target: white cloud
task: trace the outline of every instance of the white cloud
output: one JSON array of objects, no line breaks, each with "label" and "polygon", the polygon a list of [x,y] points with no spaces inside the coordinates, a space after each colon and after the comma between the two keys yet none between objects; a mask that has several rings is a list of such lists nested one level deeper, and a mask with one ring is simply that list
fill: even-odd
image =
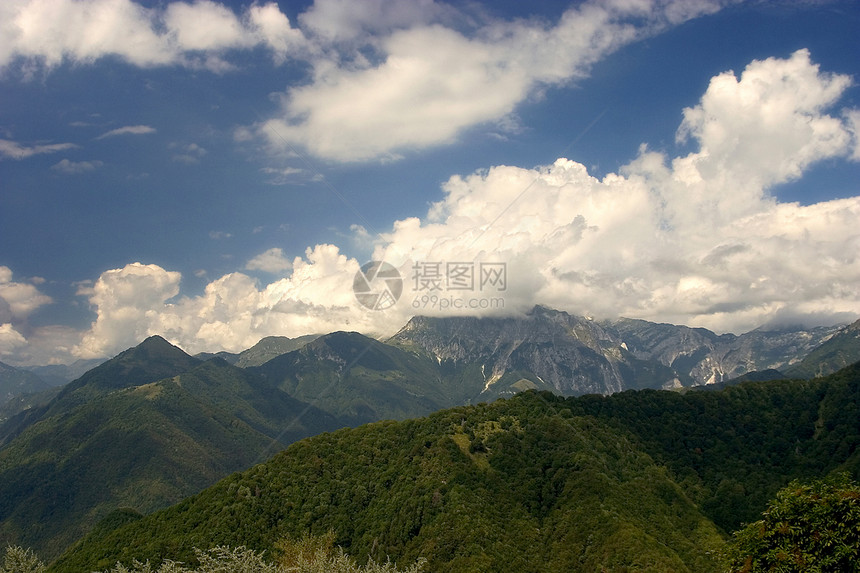
[{"label": "white cloud", "polygon": [[50,167],[51,169],[57,171],[68,174],[78,174],[92,171],[103,165],[103,162],[98,160],[90,161],[73,162],[67,159],[64,159]]},{"label": "white cloud", "polygon": [[296,181],[298,175],[306,173],[303,169],[291,167],[265,167],[260,169],[261,172],[270,176],[267,182],[272,185],[284,185]]},{"label": "white cloud", "polygon": [[16,159],[18,160],[28,158],[32,156],[51,153],[77,148],[78,146],[72,143],[44,144],[29,146],[25,146],[12,140],[0,139],[0,158]]},{"label": "white cloud", "polygon": [[172,159],[177,162],[192,165],[199,163],[204,156],[208,154],[209,151],[195,143],[184,145],[175,145],[169,146],[173,149],[178,149],[178,153],[174,153]]},{"label": "white cloud", "polygon": [[88,63],[109,55],[116,55],[134,64],[146,66],[170,63],[176,56],[168,43],[152,29],[153,12],[128,0],[94,0],[79,2],[68,0],[14,0],[2,3],[0,10],[0,33],[2,37],[0,44],[6,47],[0,52],[0,68],[7,66],[17,57],[38,61],[49,67],[57,66],[65,60]]},{"label": "white cloud", "polygon": [[50,297],[41,293],[34,285],[14,281],[12,270],[5,266],[0,266],[0,323],[23,321],[36,309],[52,302]]},{"label": "white cloud", "polygon": [[[625,316],[708,327],[720,331],[743,332],[783,315],[844,320],[860,310],[860,196],[814,204],[781,203],[768,195],[768,187],[797,176],[817,160],[852,155],[850,109],[833,116],[827,114],[847,85],[843,77],[822,73],[803,51],[788,58],[752,62],[737,79],[725,74],[714,79],[698,104],[685,113],[683,129],[699,148],[686,156],[671,158],[643,147],[638,156],[618,173],[596,179],[578,162],[562,158],[549,166],[532,169],[501,165],[466,176],[453,176],[443,187],[445,195],[424,217],[396,221],[372,257],[397,265],[404,280],[404,293],[397,305],[386,311],[367,311],[356,302],[351,286],[361,263],[343,255],[335,245],[318,245],[293,261],[291,276],[263,285],[243,273],[231,273],[209,283],[201,296],[176,298],[180,276],[157,266],[136,264],[104,273],[88,293],[98,317],[75,351],[78,356],[109,355],[135,343],[148,334],[160,333],[189,351],[247,348],[268,334],[296,335],[347,329],[380,334],[394,333],[413,314],[450,314],[422,303],[421,295],[433,294],[449,302],[496,296],[504,301],[504,313],[515,313],[539,304],[597,317]],[[413,264],[425,262],[505,263],[508,288],[433,293],[413,290]],[[274,248],[249,263],[249,268],[285,264],[283,253]],[[500,312],[465,309],[461,313]]]},{"label": "white cloud", "polygon": [[486,23],[468,35],[433,20],[440,9],[430,1],[411,6],[404,2],[394,2],[395,10],[382,17],[381,3],[375,1],[362,6],[338,1],[317,2],[300,20],[323,37],[358,41],[359,33],[368,27],[376,32],[391,28],[388,34],[364,39],[377,56],[372,62],[357,48],[314,59],[314,79],[309,85],[291,88],[284,94],[281,116],[262,123],[258,130],[274,149],[300,144],[319,157],[341,161],[360,161],[397,157],[399,152],[452,142],[465,128],[500,121],[542,86],[559,84],[584,75],[590,66],[610,52],[684,19],[716,10],[718,2],[610,2],[589,2],[567,10],[554,27],[527,21]]},{"label": "white cloud", "polygon": [[271,248],[248,261],[245,267],[248,270],[259,270],[270,273],[276,274],[292,269],[292,261],[286,256],[281,248]]},{"label": "white cloud", "polygon": [[13,356],[19,351],[27,346],[27,340],[9,323],[0,324],[0,357]]},{"label": "white cloud", "polygon": [[301,25],[314,34],[333,42],[343,42],[354,41],[367,35],[388,32],[394,29],[405,28],[444,18],[454,17],[453,9],[430,0],[365,0],[361,2],[346,0],[317,0],[300,18]]},{"label": "white cloud", "polygon": [[[78,358],[73,352],[73,348],[78,344],[81,338],[81,332],[70,327],[53,325],[35,328],[31,327],[26,330],[26,337],[9,325],[0,325],[0,355],[6,353],[3,360],[15,366],[22,366],[56,364],[69,364]],[[1,331],[6,330],[5,334]]]},{"label": "white cloud", "polygon": [[770,186],[798,177],[812,162],[853,154],[850,122],[826,114],[850,83],[846,77],[822,73],[804,50],[787,58],[751,62],[739,79],[729,73],[714,78],[698,106],[688,109],[680,132],[695,140],[699,150],[673,160],[643,147],[638,157],[620,172],[599,180],[589,175],[585,166],[563,158],[541,170],[501,166],[463,178],[453,176],[445,186],[446,198],[431,209],[426,220],[410,219],[396,222],[387,246],[379,246],[374,256],[408,268],[413,261],[502,261],[507,263],[510,289],[504,294],[509,310],[527,308],[537,302],[583,314],[611,317],[622,315],[707,326],[719,330],[743,330],[757,326],[778,310],[790,308],[811,315],[842,316],[860,311],[860,197],[803,206],[778,202],[767,193]]},{"label": "white cloud", "polygon": [[100,135],[95,139],[101,139],[123,135],[143,135],[155,133],[156,129],[150,126],[142,125],[133,125],[114,129]]},{"label": "white cloud", "polygon": [[179,275],[154,265],[135,264],[103,273],[93,288],[89,299],[97,313],[97,319],[74,351],[76,357],[111,356],[151,334],[160,334],[192,353],[214,348],[238,351],[249,347],[265,336],[329,332],[345,328],[369,332],[377,331],[385,325],[384,313],[367,313],[355,304],[352,281],[359,267],[358,262],[345,256],[334,245],[318,245],[294,261],[291,275],[261,287],[253,278],[241,273],[231,273],[209,283],[202,295],[170,301],[178,291]]},{"label": "white cloud", "polygon": [[848,76],[820,72],[818,64],[812,64],[808,50],[799,50],[787,59],[771,58],[750,63],[738,79],[731,71],[713,78],[699,105],[684,110],[684,120],[679,130],[679,138],[693,137],[701,143],[701,153],[689,159],[698,171],[713,173],[730,167],[734,177],[750,179],[750,184],[760,188],[798,178],[809,164],[821,158],[847,154],[851,134],[841,119],[821,113],[836,102],[852,81]]},{"label": "white cloud", "polygon": [[260,45],[270,48],[277,62],[283,61],[287,52],[302,40],[301,32],[291,28],[287,19],[274,3],[250,6],[239,16],[223,4],[203,0],[192,3],[172,2],[161,8],[149,8],[129,0],[7,0],[0,4],[0,70],[12,64],[19,58],[31,64],[36,63],[51,68],[66,62],[90,63],[105,57],[116,56],[136,66],[186,65],[209,68],[219,72],[229,66],[218,54],[231,49],[248,49]]},{"label": "white cloud", "polygon": [[[277,150],[297,146],[323,158],[346,161],[398,159],[405,151],[448,143],[472,126],[487,125],[492,135],[493,125],[506,120],[518,105],[547,86],[561,84],[584,76],[592,64],[620,47],[697,16],[717,11],[726,0],[686,0],[588,1],[569,8],[554,25],[536,21],[497,21],[473,6],[457,7],[452,4],[409,0],[318,0],[299,16],[302,28],[294,28],[275,3],[253,4],[239,13],[222,3],[206,0],[166,3],[163,7],[147,8],[128,0],[11,0],[0,9],[0,70],[20,58],[29,63],[38,62],[49,68],[65,62],[89,63],[108,56],[118,56],[137,66],[182,65],[224,73],[236,69],[229,59],[229,52],[264,46],[278,64],[291,57],[308,63],[312,71],[308,83],[287,89],[278,115],[256,126],[256,134]],[[239,128],[234,135],[246,140],[253,132]]]},{"label": "white cloud", "polygon": [[172,306],[166,302],[179,293],[180,273],[167,271],[155,265],[132,263],[121,269],[110,270],[103,273],[93,286],[89,295],[89,301],[97,314],[97,318],[74,351],[77,356],[90,358],[105,356],[118,349],[123,349],[134,345],[144,338],[155,333],[149,327],[159,314]]},{"label": "white cloud", "polygon": [[289,20],[279,9],[276,3],[270,3],[263,5],[255,4],[248,10],[247,17],[250,26],[254,29],[255,37],[272,51],[275,62],[279,64],[286,60],[290,53],[303,49],[304,45],[304,37],[300,31],[291,27]]},{"label": "white cloud", "polygon": [[860,110],[855,109],[846,111],[846,119],[853,137],[853,152],[851,158],[855,161],[860,161]]},{"label": "white cloud", "polygon": [[193,4],[178,2],[169,4],[164,15],[164,21],[170,35],[175,38],[177,46],[182,50],[195,51],[217,50],[234,47],[245,47],[252,44],[252,39],[246,36],[243,26],[234,13],[228,7],[206,0],[199,0]]}]

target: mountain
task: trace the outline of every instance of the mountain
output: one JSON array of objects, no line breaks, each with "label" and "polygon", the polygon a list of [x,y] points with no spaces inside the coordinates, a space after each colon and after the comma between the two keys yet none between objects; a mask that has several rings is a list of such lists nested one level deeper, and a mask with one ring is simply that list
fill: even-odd
[{"label": "mountain", "polygon": [[784,370],[786,376],[808,378],[827,375],[847,366],[860,360],[860,319],[852,324],[840,330],[825,342],[806,355],[802,361]]},{"label": "mountain", "polygon": [[76,380],[64,386],[54,399],[24,410],[0,424],[0,448],[29,426],[43,418],[57,415],[106,392],[153,381],[180,373],[200,364],[199,360],[191,357],[159,336],[153,336],[148,338],[136,347],[127,350],[110,360],[90,370]]},{"label": "mountain", "polygon": [[123,352],[114,358],[86,372],[83,376],[65,386],[60,398],[66,401],[82,402],[90,395],[126,388],[165,378],[190,369],[200,364],[200,360],[192,357],[160,336],[151,336],[138,345]]},{"label": "mountain", "polygon": [[207,352],[200,353],[194,356],[202,360],[208,360],[212,358],[220,358],[231,364],[241,367],[259,366],[273,358],[300,348],[318,337],[318,335],[305,335],[294,338],[282,336],[271,336],[265,337],[252,347],[239,353],[234,353],[223,351],[215,353]]},{"label": "mountain", "polygon": [[176,506],[84,540],[53,565],[52,571],[91,571],[135,558],[193,560],[190,548],[225,544],[273,551],[278,540],[334,530],[337,542],[361,563],[369,556],[379,561],[411,562],[420,557],[427,559],[426,570],[440,573],[467,571],[599,571],[601,567],[703,572],[720,570],[717,555],[724,543],[717,530],[696,508],[669,476],[622,433],[592,419],[569,417],[535,393],[491,404],[443,411],[422,419],[372,424],[315,437],[297,443],[264,464],[232,476]]},{"label": "mountain", "polygon": [[354,332],[337,332],[316,338],[299,349],[272,359],[259,367],[247,368],[295,398],[317,405],[351,425],[355,425],[387,418],[401,419],[418,416],[458,403],[458,394],[450,392],[436,369],[436,363],[425,356],[419,356]]},{"label": "mountain", "polygon": [[228,363],[234,365],[238,359],[238,353],[233,353],[225,351],[220,351],[216,352],[201,352],[192,356],[201,361],[207,361],[211,359],[216,358],[223,360]]},{"label": "mountain", "polygon": [[240,367],[246,368],[248,367],[259,366],[276,357],[301,348],[319,337],[319,335],[306,335],[293,338],[278,336],[270,336],[262,339],[252,347],[239,353],[235,364]]},{"label": "mountain", "polygon": [[629,389],[654,388],[676,388],[721,382],[755,370],[779,370],[795,363],[836,333],[840,327],[823,327],[811,329],[758,330],[738,336],[731,334],[718,335],[706,329],[655,323],[633,319],[599,322],[538,306],[524,316],[499,318],[451,317],[443,318],[415,317],[387,342],[398,347],[434,357],[445,371],[472,386],[482,380],[483,386],[475,397],[490,399],[528,389],[548,389],[565,395],[608,394]]},{"label": "mountain", "polygon": [[[825,404],[829,381],[777,381],[714,392],[625,392],[630,389],[677,388],[719,379],[744,368],[798,363],[811,347],[822,357],[845,357],[858,350],[855,329],[759,330],[740,336],[641,321],[599,322],[538,306],[525,316],[502,318],[414,318],[386,343],[352,332],[338,332],[307,339],[266,338],[249,351],[228,356],[249,365],[243,369],[218,357],[203,362],[156,336],[95,367],[53,394],[34,395],[12,408],[0,427],[0,543],[24,543],[52,557],[120,506],[144,513],[171,504],[228,474],[262,461],[296,439],[342,427],[389,419],[417,418],[445,408],[487,402],[528,390],[583,397],[557,406],[608,425],[657,463],[672,469],[674,480],[707,517],[725,532],[736,526],[777,490],[772,486],[800,469],[813,475],[836,458],[847,464],[857,445],[851,419],[835,405],[855,403],[850,389]],[[781,375],[773,370],[750,378],[773,378]],[[816,454],[825,442],[831,457]],[[836,426],[845,435],[834,439]]]},{"label": "mountain", "polygon": [[44,556],[53,557],[116,508],[127,506],[147,513],[179,501],[232,472],[249,467],[300,438],[341,427],[342,423],[332,416],[285,394],[251,373],[218,359],[201,363],[159,337],[152,337],[71,382],[48,405],[23,412],[0,453],[0,544],[21,544],[37,548]]},{"label": "mountain", "polygon": [[707,329],[654,323],[642,320],[622,319],[613,323],[608,323],[606,327],[616,333],[634,355],[643,359],[655,360],[674,369],[682,379],[696,385],[717,383],[741,376],[751,371],[782,370],[801,359],[836,333],[840,327],[820,327],[809,329],[798,328],[777,330],[757,329],[739,336],[732,334],[717,335]]},{"label": "mountain", "polygon": [[676,373],[658,362],[639,359],[626,349],[618,336],[595,321],[536,306],[528,315],[521,317],[493,318],[456,317],[450,318],[414,317],[403,329],[387,341],[393,345],[432,356],[447,374],[471,383],[475,398],[484,400],[512,394],[526,389],[550,389],[563,394],[610,393],[632,388],[655,387],[674,384]]},{"label": "mountain", "polygon": [[24,412],[33,408],[41,408],[45,406],[58,395],[62,388],[60,387],[52,387],[45,390],[31,393],[17,394],[0,406],[0,448],[4,442],[2,429],[6,422]]},{"label": "mountain", "polygon": [[10,400],[14,397],[22,394],[38,392],[49,388],[50,386],[38,376],[28,371],[15,368],[0,361],[0,407]]},{"label": "mountain", "polygon": [[70,364],[57,364],[25,367],[25,369],[35,374],[51,386],[61,386],[78,378],[88,371],[94,368],[104,361],[100,359],[80,359]]},{"label": "mountain", "polygon": [[50,567],[57,572],[103,569],[119,561],[174,559],[192,561],[192,547],[245,546],[277,556],[278,541],[334,532],[336,542],[361,562],[368,557],[405,562],[427,559],[427,570],[436,572],[483,571],[724,571],[720,558],[727,533],[756,518],[775,494],[792,480],[847,471],[856,478],[860,470],[860,363],[825,378],[742,383],[720,391],[683,393],[649,390],[565,398],[548,393],[529,392],[504,400],[441,411],[419,419],[375,423],[309,438],[294,444],[265,463],[229,477],[170,508],[143,517],[129,516],[83,540]]}]

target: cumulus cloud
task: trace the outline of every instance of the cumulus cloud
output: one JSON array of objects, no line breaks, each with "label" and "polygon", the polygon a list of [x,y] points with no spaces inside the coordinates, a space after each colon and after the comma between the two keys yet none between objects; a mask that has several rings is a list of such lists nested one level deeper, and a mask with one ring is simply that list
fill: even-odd
[{"label": "cumulus cloud", "polygon": [[101,139],[123,135],[142,135],[155,133],[156,129],[150,126],[142,125],[133,125],[114,129],[100,135],[95,139]]},{"label": "cumulus cloud", "polygon": [[287,53],[303,40],[301,33],[291,27],[287,18],[274,3],[254,4],[238,15],[223,4],[205,0],[190,3],[172,2],[163,7],[149,8],[129,0],[9,0],[0,4],[0,70],[19,60],[52,68],[66,62],[87,64],[106,57],[118,57],[136,66],[184,65],[223,70],[226,64],[219,56],[225,51],[263,46],[269,48],[277,61],[283,61]]},{"label": "cumulus cloud", "polygon": [[171,307],[167,301],[179,293],[180,273],[167,271],[155,265],[133,263],[122,268],[104,272],[91,288],[79,292],[86,294],[98,317],[74,351],[76,355],[88,358],[106,356],[114,350],[131,347],[152,333],[147,326],[161,312]]},{"label": "cumulus cloud", "polygon": [[[859,159],[860,111],[836,108],[851,81],[845,76],[822,71],[805,49],[786,57],[754,61],[738,74],[730,70],[713,78],[699,101],[685,110],[676,136],[694,149],[675,158],[642,146],[637,156],[617,172],[597,179],[580,163],[564,158],[538,168],[499,165],[472,174],[452,176],[443,186],[444,197],[423,216],[395,221],[372,257],[397,265],[404,280],[404,296],[387,311],[369,311],[358,305],[351,287],[361,264],[334,245],[316,245],[290,263],[280,249],[271,249],[247,262],[246,269],[290,274],[266,285],[241,272],[213,279],[199,296],[180,297],[180,274],[158,266],[136,263],[108,271],[79,293],[90,301],[97,318],[76,344],[65,343],[75,357],[108,356],[159,333],[191,352],[224,349],[239,351],[272,334],[296,335],[345,329],[384,334],[394,332],[413,314],[441,313],[439,306],[426,306],[414,275],[437,264],[444,274],[448,263],[504,266],[504,290],[495,283],[454,291],[443,281],[432,295],[452,302],[493,296],[504,300],[504,312],[520,312],[538,303],[596,317],[626,316],[709,327],[719,331],[746,331],[776,316],[843,317],[860,313],[860,196],[803,206],[779,201],[771,194],[775,185],[799,178],[812,165],[828,158]],[[587,3],[569,11],[552,27],[531,22],[491,23],[469,37],[443,24],[431,2],[418,5],[385,22],[315,19],[315,10],[334,9],[338,2],[318,2],[302,21],[314,35],[336,42],[358,43],[368,25],[392,30],[374,46],[381,58],[363,62],[316,54],[314,82],[286,93],[282,118],[268,123],[289,141],[336,160],[359,160],[446,141],[476,122],[498,121],[538,87],[573,79],[604,54],[643,35],[714,8],[714,3],[662,2],[656,8],[645,2]],[[203,52],[217,46],[243,46],[242,29],[283,38],[289,24],[274,5],[256,6],[241,19],[210,1],[173,9],[174,41]],[[10,269],[0,266],[0,343],[7,352],[19,352],[23,333],[13,325],[50,300],[31,284],[13,282]],[[188,17],[183,11],[198,6],[208,25],[223,32],[208,39],[178,34]],[[8,143],[32,154],[56,151],[48,146],[23,147]],[[356,239],[366,240],[366,232],[355,226]],[[212,231],[213,240],[230,234]],[[127,5],[117,0],[99,6]]]},{"label": "cumulus cloud", "polygon": [[73,162],[67,159],[64,159],[50,167],[51,169],[66,174],[79,174],[95,170],[103,165],[103,162],[98,160],[90,161]]},{"label": "cumulus cloud", "polygon": [[[351,287],[361,264],[332,245],[318,245],[293,261],[290,275],[265,285],[240,272],[211,281],[200,296],[178,297],[180,276],[155,265],[136,264],[105,272],[86,294],[98,317],[73,352],[80,356],[110,355],[158,332],[190,351],[247,348],[268,334],[293,335],[346,329],[379,334],[392,334],[413,314],[520,312],[539,304],[600,318],[626,316],[743,332],[779,316],[840,320],[857,316],[860,304],[860,196],[808,205],[778,202],[768,191],[779,183],[797,177],[818,160],[853,157],[853,110],[833,110],[848,83],[845,77],[822,72],[804,50],[788,58],[754,61],[739,75],[728,73],[715,77],[698,103],[686,110],[678,133],[697,149],[674,159],[643,146],[637,156],[619,172],[597,179],[581,164],[565,158],[534,169],[502,165],[468,175],[451,177],[443,186],[444,197],[423,216],[396,221],[372,256],[398,267],[405,291],[396,305],[384,311],[369,311],[358,304]],[[287,270],[284,253],[273,248],[248,263],[249,270]],[[473,265],[475,280],[468,289],[453,289],[447,264]],[[433,292],[416,279],[437,264],[441,276]],[[505,282],[481,282],[481,268],[504,268]],[[504,308],[468,307],[470,299],[501,298]],[[447,301],[448,310],[428,304],[431,295]],[[454,301],[463,301],[462,310],[453,311]]]},{"label": "cumulus cloud", "polygon": [[238,351],[249,347],[268,334],[297,335],[304,333],[322,333],[346,328],[369,332],[379,331],[385,324],[385,315],[365,312],[355,304],[351,281],[359,268],[358,262],[345,256],[334,245],[318,245],[293,261],[292,275],[261,287],[255,279],[241,273],[231,273],[209,283],[201,296],[176,298],[180,276],[155,265],[135,264],[103,273],[91,291],[84,291],[98,316],[74,351],[76,355],[85,357],[108,356],[135,344],[148,335],[161,334],[191,353],[214,348]]},{"label": "cumulus cloud", "polygon": [[27,340],[9,323],[0,324],[0,356],[15,355],[21,349],[27,347]]},{"label": "cumulus cloud", "polygon": [[772,58],[751,63],[738,78],[731,72],[726,72],[712,79],[699,105],[684,110],[684,120],[678,132],[679,139],[694,138],[701,144],[701,152],[689,159],[698,171],[713,173],[731,167],[732,176],[748,180],[751,186],[761,188],[798,178],[809,164],[822,158],[845,154],[851,139],[851,126],[844,123],[842,119],[821,113],[836,102],[852,81],[848,76],[821,72],[818,65],[811,63],[809,50],[801,49],[787,59]]},{"label": "cumulus cloud", "polygon": [[853,154],[850,122],[827,113],[850,83],[847,77],[821,72],[804,49],[787,58],[753,61],[738,78],[730,71],[713,79],[698,105],[685,110],[679,136],[691,138],[699,149],[685,156],[672,159],[643,147],[638,157],[619,172],[597,180],[580,164],[563,158],[539,170],[500,166],[465,177],[452,177],[445,185],[446,197],[431,209],[426,220],[410,219],[397,222],[373,257],[405,265],[415,261],[502,261],[507,264],[509,288],[505,295],[509,309],[524,309],[538,302],[579,313],[610,317],[622,315],[700,325],[720,330],[743,330],[757,326],[778,310],[789,307],[810,315],[857,313],[860,307],[860,228],[860,196],[802,207],[796,203],[779,203],[768,192],[774,185],[798,177],[813,162]]},{"label": "cumulus cloud", "polygon": [[33,311],[53,301],[50,297],[41,293],[34,285],[14,281],[12,270],[5,266],[0,266],[0,322],[9,323],[25,320]]},{"label": "cumulus cloud", "polygon": [[29,146],[23,145],[14,141],[4,139],[0,139],[0,158],[21,160],[36,155],[47,154],[77,148],[78,146],[72,143],[44,144]]},{"label": "cumulus cloud", "polygon": [[290,270],[292,267],[292,261],[286,256],[281,248],[271,248],[248,261],[245,267],[248,270],[259,270],[270,273],[275,274]]},{"label": "cumulus cloud", "polygon": [[294,27],[276,3],[254,4],[237,13],[225,3],[208,0],[168,3],[151,9],[129,0],[11,0],[0,7],[0,70],[18,60],[50,68],[66,62],[89,63],[111,55],[138,66],[182,65],[225,73],[235,69],[229,58],[232,51],[266,47],[277,64],[292,57],[308,64],[309,80],[284,92],[278,115],[251,128],[236,129],[236,138],[260,137],[276,151],[298,146],[322,158],[340,161],[360,161],[399,158],[405,151],[448,143],[472,126],[513,124],[510,118],[516,106],[546,87],[582,78],[596,61],[616,49],[697,16],[717,11],[726,0],[684,0],[588,1],[569,8],[557,22],[495,20],[476,8],[424,0],[366,0],[361,2],[317,0],[298,18],[301,28]]},{"label": "cumulus cloud", "polygon": [[[611,51],[684,20],[719,9],[719,2],[588,2],[569,9],[554,26],[536,22],[484,22],[468,34],[444,24],[443,10],[431,2],[415,3],[393,2],[394,10],[382,10],[380,1],[348,7],[346,2],[329,0],[316,3],[300,20],[322,37],[352,41],[351,57],[315,58],[313,82],[289,89],[283,96],[281,115],[259,125],[259,132],[274,149],[300,144],[319,157],[340,161],[359,161],[396,157],[403,151],[452,142],[465,128],[500,121],[542,86],[557,85],[585,75],[589,67]],[[391,32],[365,40],[376,57],[363,59],[361,50],[353,46],[366,28],[378,33],[380,28]]]},{"label": "cumulus cloud", "polygon": [[[33,354],[33,344],[39,334],[39,329],[35,329],[28,324],[28,317],[39,308],[52,302],[50,297],[42,293],[32,284],[14,280],[12,270],[5,266],[0,266],[0,356],[5,361],[17,364],[24,362]],[[39,354],[46,360],[58,350],[56,346],[52,346],[49,353]],[[31,278],[31,282],[42,284],[40,280]]]},{"label": "cumulus cloud", "polygon": [[164,21],[170,34],[175,37],[177,44],[187,50],[203,51],[233,47],[243,47],[253,44],[253,39],[247,36],[241,22],[231,10],[223,5],[204,0],[192,4],[181,2],[175,2],[168,5],[164,17]]}]

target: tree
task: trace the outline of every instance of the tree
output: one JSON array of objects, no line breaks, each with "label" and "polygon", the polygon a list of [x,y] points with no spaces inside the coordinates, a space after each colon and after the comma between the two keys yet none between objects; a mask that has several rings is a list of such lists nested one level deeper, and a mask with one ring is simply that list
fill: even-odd
[{"label": "tree", "polygon": [[0,566],[0,573],[43,573],[45,569],[45,565],[30,549],[26,549],[16,546],[8,546],[6,550],[3,562]]},{"label": "tree", "polygon": [[[130,568],[121,564],[117,565],[107,573],[297,573],[421,573],[422,561],[402,570],[397,568],[391,563],[379,564],[370,559],[365,567],[358,566],[340,547],[334,548],[329,542],[331,537],[325,537],[320,541],[313,539],[306,539],[294,544],[284,543],[282,547],[293,546],[294,552],[288,552],[290,565],[272,563],[265,559],[263,553],[248,549],[244,547],[234,548],[219,546],[207,551],[195,550],[199,566],[192,568],[187,568],[181,563],[166,559],[157,569],[148,562],[135,561]],[[31,569],[23,572],[30,573]]]},{"label": "tree", "polygon": [[779,491],[763,515],[763,519],[747,525],[735,534],[729,557],[732,573],[780,572],[785,573],[842,573],[860,571],[860,486],[851,480],[848,474],[839,474],[832,477],[813,481],[805,485],[795,480]]}]

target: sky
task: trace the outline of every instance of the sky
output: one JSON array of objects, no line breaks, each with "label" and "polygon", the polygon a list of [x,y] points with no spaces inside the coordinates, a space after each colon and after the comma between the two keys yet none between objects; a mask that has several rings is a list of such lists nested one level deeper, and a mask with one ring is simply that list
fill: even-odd
[{"label": "sky", "polygon": [[381,337],[395,333],[414,315],[516,315],[538,304],[597,319],[638,318],[739,334],[757,327],[848,323],[860,317],[860,11],[855,1],[614,0],[582,2],[533,1],[333,0],[265,2],[86,0],[4,0],[0,5],[0,362],[22,366],[111,356],[157,333],[189,352],[243,350],[265,337],[352,330]]}]

